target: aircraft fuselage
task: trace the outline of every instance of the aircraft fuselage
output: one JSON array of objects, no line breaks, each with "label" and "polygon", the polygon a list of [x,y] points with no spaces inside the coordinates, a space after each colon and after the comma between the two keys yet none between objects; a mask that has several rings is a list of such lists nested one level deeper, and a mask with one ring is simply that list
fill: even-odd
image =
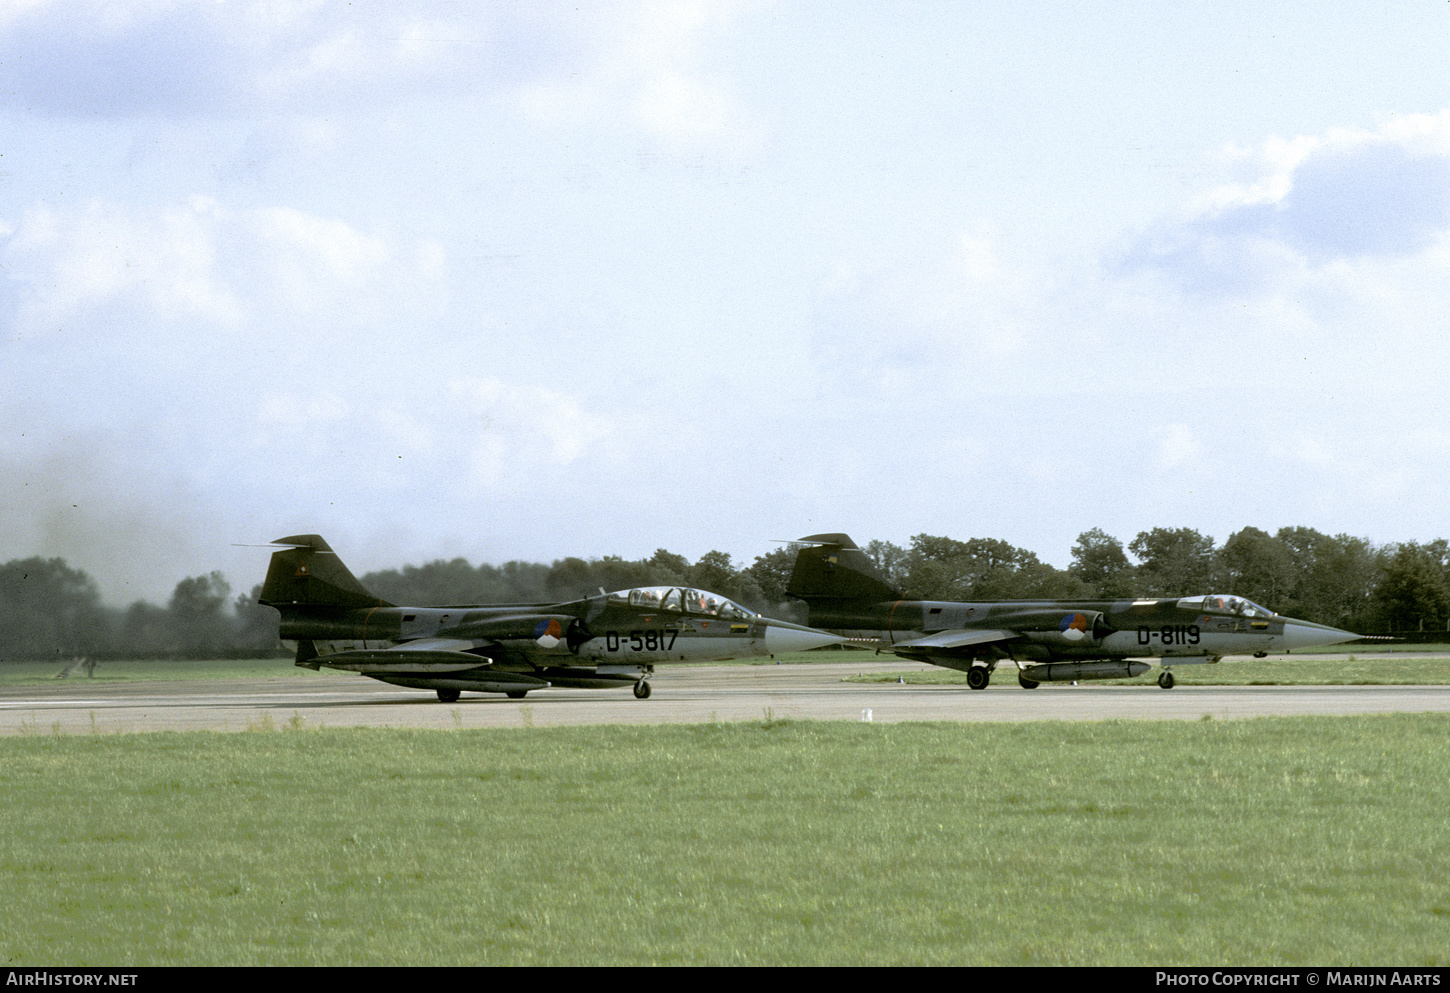
[{"label": "aircraft fuselage", "polygon": [[[334,654],[393,649],[415,643],[432,647],[448,642],[450,651],[486,653],[498,666],[512,662],[527,668],[556,664],[646,664],[707,659],[764,656],[783,650],[768,635],[771,624],[758,615],[736,619],[694,615],[681,611],[649,610],[612,604],[603,596],[570,603],[503,606],[330,608],[306,606],[283,609],[279,636],[286,641],[311,640],[322,665]],[[537,639],[549,633],[551,621],[556,626],[554,646],[541,645]],[[457,667],[461,662],[425,663],[442,667]],[[345,663],[337,667],[368,671]]]},{"label": "aircraft fuselage", "polygon": [[[1249,655],[1295,647],[1307,630],[1322,626],[1267,613],[1243,613],[1205,608],[1199,597],[1184,606],[1185,597],[1127,600],[978,602],[884,601],[868,605],[812,603],[809,624],[861,641],[873,641],[887,651],[944,631],[997,630],[1014,632],[1013,639],[984,643],[977,651],[968,646],[938,646],[942,651],[957,647],[963,657],[1004,658],[1035,662],[1145,657],[1183,658]],[[940,650],[929,652],[939,662]]]}]

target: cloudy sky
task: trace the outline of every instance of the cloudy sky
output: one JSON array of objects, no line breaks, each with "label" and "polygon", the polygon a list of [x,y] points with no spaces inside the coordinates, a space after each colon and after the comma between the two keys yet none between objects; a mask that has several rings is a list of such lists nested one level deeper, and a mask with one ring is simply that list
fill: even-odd
[{"label": "cloudy sky", "polygon": [[0,0],[0,559],[57,555],[97,577],[109,602],[164,601],[179,578],[221,568],[239,591],[261,580],[267,551],[232,544],[321,532],[357,572],[462,555],[474,562],[723,550],[745,565],[781,540],[826,530],[905,543],[916,533],[1001,538],[1066,567],[1076,535],[1095,526],[1126,540],[1151,527],[1193,527],[1222,541],[1239,528],[1299,525],[1386,542],[1450,537],[1450,5],[1438,0],[1329,3],[810,2],[402,3]]}]

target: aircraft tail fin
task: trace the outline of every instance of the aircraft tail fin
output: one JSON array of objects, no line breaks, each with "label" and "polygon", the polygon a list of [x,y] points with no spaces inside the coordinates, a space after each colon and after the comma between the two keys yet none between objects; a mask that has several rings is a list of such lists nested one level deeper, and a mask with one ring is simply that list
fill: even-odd
[{"label": "aircraft tail fin", "polygon": [[791,596],[811,602],[820,601],[858,600],[875,602],[901,599],[901,593],[886,580],[869,557],[844,534],[819,534],[800,539],[806,545],[798,554],[786,592]]},{"label": "aircraft tail fin", "polygon": [[275,607],[290,605],[358,607],[395,606],[372,594],[359,582],[319,535],[296,535],[276,540],[273,544],[287,546],[273,553],[259,599],[260,603]]}]

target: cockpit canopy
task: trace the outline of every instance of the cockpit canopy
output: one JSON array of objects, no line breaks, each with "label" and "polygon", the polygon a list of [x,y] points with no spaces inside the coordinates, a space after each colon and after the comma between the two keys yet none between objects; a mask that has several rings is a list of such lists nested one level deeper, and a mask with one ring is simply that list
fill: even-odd
[{"label": "cockpit canopy", "polygon": [[1201,613],[1252,617],[1268,619],[1274,616],[1272,612],[1244,598],[1230,595],[1211,594],[1180,599],[1177,603],[1178,608]]},{"label": "cockpit canopy", "polygon": [[616,591],[608,594],[609,601],[637,607],[654,608],[662,610],[729,619],[751,620],[757,616],[754,612],[718,594],[686,588],[659,586]]}]

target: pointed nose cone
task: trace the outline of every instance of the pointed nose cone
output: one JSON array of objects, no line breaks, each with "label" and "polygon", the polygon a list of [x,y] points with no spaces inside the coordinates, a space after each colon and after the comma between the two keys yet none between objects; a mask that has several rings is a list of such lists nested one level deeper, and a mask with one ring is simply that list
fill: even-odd
[{"label": "pointed nose cone", "polygon": [[822,631],[777,620],[768,620],[765,634],[765,645],[767,653],[771,655],[808,650],[828,645],[844,643],[847,639]]},{"label": "pointed nose cone", "polygon": [[1274,647],[1282,650],[1305,649],[1330,645],[1358,639],[1359,635],[1325,625],[1294,619],[1285,619],[1283,635],[1275,639]]}]

